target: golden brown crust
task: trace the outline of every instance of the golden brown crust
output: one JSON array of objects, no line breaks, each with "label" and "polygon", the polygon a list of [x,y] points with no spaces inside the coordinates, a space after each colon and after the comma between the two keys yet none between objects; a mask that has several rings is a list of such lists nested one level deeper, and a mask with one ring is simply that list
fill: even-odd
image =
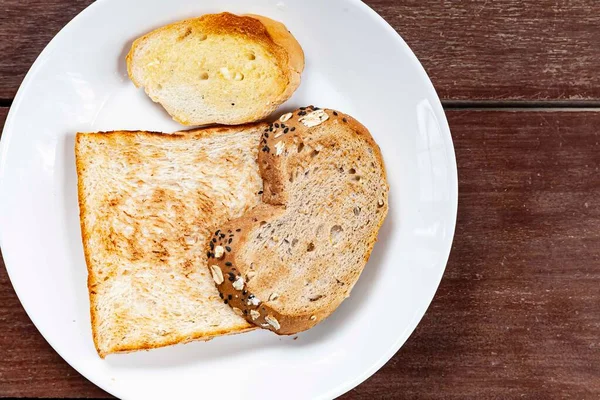
[{"label": "golden brown crust", "polygon": [[217,337],[243,333],[257,329],[253,326],[251,327],[242,327],[236,330],[230,330],[232,329],[217,331],[211,336],[196,335],[188,336],[180,335],[174,338],[164,341],[159,344],[150,344],[146,342],[140,342],[122,346],[118,346],[110,350],[110,353],[101,351],[97,349],[98,353],[101,358],[105,358],[109,354],[120,354],[143,350],[148,350],[180,344],[185,344],[194,341],[209,341]]},{"label": "golden brown crust", "polygon": [[[264,131],[260,146],[259,164],[263,181],[263,205],[259,205],[242,217],[225,224],[221,229],[215,232],[208,251],[213,253],[209,256],[208,264],[220,269],[224,280],[217,287],[224,301],[242,314],[247,321],[281,335],[291,335],[311,328],[329,316],[339,305],[344,298],[331,302],[315,311],[309,311],[292,315],[285,315],[269,305],[269,299],[261,299],[253,292],[250,283],[252,274],[256,272],[242,260],[238,251],[249,240],[248,235],[262,225],[277,219],[278,215],[284,212],[287,201],[287,174],[283,172],[284,157],[279,157],[279,146],[283,143],[286,147],[299,145],[307,138],[309,130],[300,119],[320,109],[310,105],[283,116]],[[385,193],[389,190],[383,160],[380,149],[367,129],[355,119],[338,111],[325,109],[321,111],[328,117],[321,124],[345,124],[368,143],[381,167],[383,181],[386,182]],[[382,217],[368,239],[367,249],[364,255],[364,265],[370,256],[377,238],[377,234],[384,220]],[[214,253],[217,246],[223,248],[223,254],[220,258]],[[387,213],[388,205],[386,200],[382,208],[384,217]],[[358,276],[350,283],[351,287],[356,283]]]},{"label": "golden brown crust", "polygon": [[305,59],[303,50],[299,43],[287,28],[282,23],[263,16],[252,14],[248,14],[248,16],[259,20],[264,25],[272,39],[275,43],[285,49],[288,57],[288,75],[289,83],[285,92],[281,94],[282,102],[292,95],[299,86],[301,82],[301,75],[305,66]]},{"label": "golden brown crust", "polygon": [[[144,85],[135,79],[133,68],[134,55],[141,45],[152,36],[160,32],[173,30],[178,31],[183,27],[196,27],[206,34],[236,36],[259,43],[267,49],[275,58],[280,70],[286,75],[288,83],[283,87],[280,95],[265,106],[265,111],[255,115],[248,115],[244,120],[226,121],[217,121],[230,125],[254,122],[267,116],[294,93],[300,84],[301,74],[304,68],[304,54],[300,45],[283,24],[266,17],[255,15],[240,16],[226,12],[216,14],[209,14],[196,18],[187,19],[161,27],[146,34],[134,41],[130,50],[126,57],[128,75],[136,87],[140,87]],[[175,116],[171,115],[175,120],[183,125],[196,125]]]},{"label": "golden brown crust", "polygon": [[[89,240],[87,228],[83,216],[86,212],[83,190],[83,184],[80,178],[83,174],[84,168],[79,151],[79,144],[82,137],[82,133],[77,133],[76,136],[75,155],[76,161],[76,168],[78,179],[77,190],[78,188],[78,199],[80,214],[80,225],[83,243],[85,243]],[[90,290],[89,292],[90,304],[90,312],[94,346],[99,354],[103,359],[103,356],[99,346],[97,336],[94,327],[96,326],[95,301],[95,293]],[[89,288],[93,287],[94,283],[94,276],[91,269],[91,258],[88,247],[84,245],[83,246],[88,275],[87,283]]]}]

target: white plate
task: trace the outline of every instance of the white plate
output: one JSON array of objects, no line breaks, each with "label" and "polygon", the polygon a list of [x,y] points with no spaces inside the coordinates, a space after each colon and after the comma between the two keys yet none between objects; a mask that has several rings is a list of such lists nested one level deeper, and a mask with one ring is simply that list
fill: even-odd
[{"label": "white plate", "polygon": [[[393,356],[415,328],[432,299],[444,271],[454,231],[457,206],[457,173],[451,136],[439,99],[419,62],[397,33],[377,14],[357,0],[253,0],[155,0],[149,1],[99,0],[74,19],[52,40],[28,73],[10,111],[0,146],[0,242],[11,281],[30,318],[54,349],[79,372],[106,391],[125,399],[216,398],[219,393],[227,398],[285,399],[334,398],[362,382]],[[263,331],[173,347],[99,359],[92,344],[85,267],[79,227],[74,156],[74,132],[83,131],[130,129],[173,131],[181,128],[127,79],[124,59],[133,39],[154,28],[181,19],[224,10],[240,13],[260,13],[285,23],[304,48],[307,62],[301,87],[284,109],[312,104],[348,112],[366,125],[382,148],[391,188],[390,211],[372,256],[352,295],[330,319],[293,340]]]}]

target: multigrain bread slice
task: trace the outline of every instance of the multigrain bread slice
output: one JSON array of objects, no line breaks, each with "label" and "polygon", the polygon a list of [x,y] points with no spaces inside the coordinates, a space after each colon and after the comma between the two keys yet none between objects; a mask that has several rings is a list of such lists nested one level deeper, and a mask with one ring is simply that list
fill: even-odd
[{"label": "multigrain bread slice", "polygon": [[206,247],[216,226],[243,214],[259,203],[262,184],[257,162],[259,140],[265,124],[228,128],[217,128],[167,134],[139,132],[78,133],[75,141],[81,226],[85,256],[87,264],[93,339],[99,355],[155,348],[198,339],[207,340],[215,336],[245,331],[254,328],[222,302],[207,267]]},{"label": "multigrain bread slice", "polygon": [[283,24],[262,16],[240,16],[229,13],[205,15],[201,17],[182,21],[157,29],[136,40],[127,56],[128,74],[136,86],[143,87],[152,100],[161,104],[174,119],[184,125],[202,125],[215,123],[231,125],[257,121],[270,114],[293,94],[300,84],[300,77],[304,67],[304,54],[299,44]]},{"label": "multigrain bread slice", "polygon": [[223,225],[212,234],[216,249],[210,251],[208,262],[217,287],[233,309],[252,323],[280,334],[292,334],[311,328],[331,314],[350,293],[367,262],[388,209],[388,186],[380,150],[366,128],[351,117],[332,110],[309,107],[284,115],[264,131],[260,146],[259,163],[264,186],[263,204]]}]

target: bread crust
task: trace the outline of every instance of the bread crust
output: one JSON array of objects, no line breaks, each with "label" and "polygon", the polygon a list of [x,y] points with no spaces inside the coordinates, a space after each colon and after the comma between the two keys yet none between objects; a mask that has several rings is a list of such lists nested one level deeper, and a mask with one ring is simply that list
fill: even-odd
[{"label": "bread crust", "polygon": [[[196,18],[187,19],[164,26],[154,30],[135,40],[126,58],[128,75],[136,87],[145,86],[136,77],[133,71],[136,53],[141,46],[153,36],[168,31],[176,31],[184,27],[197,27],[208,35],[216,34],[234,36],[259,43],[267,49],[275,58],[280,69],[285,75],[288,83],[282,87],[279,95],[252,115],[247,115],[242,118],[215,118],[211,120],[199,120],[189,121],[170,111],[163,105],[175,120],[183,125],[204,125],[216,123],[228,125],[234,125],[255,122],[269,115],[280,105],[290,98],[300,84],[300,77],[304,67],[304,53],[299,43],[283,24],[266,17],[255,15],[246,15],[240,16],[226,12],[218,14],[209,14]],[[150,95],[149,89],[145,88],[147,94]]]},{"label": "bread crust", "polygon": [[[297,138],[305,138],[310,135],[311,128],[299,123],[299,117],[319,110],[311,106],[297,110],[281,118],[273,130],[273,125],[264,132],[259,155],[259,162],[264,189],[263,204],[256,207],[240,218],[232,220],[215,233],[215,246],[220,246],[226,249],[221,257],[209,257],[208,264],[219,268],[224,278],[221,284],[217,282],[217,288],[231,307],[238,309],[249,322],[282,335],[291,335],[311,328],[329,316],[340,305],[344,298],[337,298],[315,310],[297,313],[293,315],[281,313],[271,305],[269,299],[259,299],[253,290],[251,274],[257,274],[240,255],[241,250],[249,240],[249,234],[264,224],[275,220],[284,213],[288,202],[287,177],[283,172],[284,157],[278,155],[278,146],[284,143],[285,147],[298,145]],[[355,119],[340,112],[326,109],[321,111],[329,117],[322,124],[326,130],[326,124],[344,124],[364,140],[372,151],[379,165],[381,176],[385,185],[383,196],[384,202],[381,206],[381,216],[367,239],[367,249],[364,254],[364,261],[349,288],[351,290],[367,262],[377,239],[377,234],[383,222],[388,209],[388,187],[386,173],[380,149],[367,129]],[[280,123],[285,120],[285,131]]]}]

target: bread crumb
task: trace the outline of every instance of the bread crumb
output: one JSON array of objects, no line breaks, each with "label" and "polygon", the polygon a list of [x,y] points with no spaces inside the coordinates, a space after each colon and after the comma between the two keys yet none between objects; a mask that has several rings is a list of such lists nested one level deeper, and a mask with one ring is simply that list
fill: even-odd
[{"label": "bread crumb", "polygon": [[279,142],[275,144],[276,151],[276,155],[280,156],[283,152],[285,147],[285,143],[282,141]]}]

